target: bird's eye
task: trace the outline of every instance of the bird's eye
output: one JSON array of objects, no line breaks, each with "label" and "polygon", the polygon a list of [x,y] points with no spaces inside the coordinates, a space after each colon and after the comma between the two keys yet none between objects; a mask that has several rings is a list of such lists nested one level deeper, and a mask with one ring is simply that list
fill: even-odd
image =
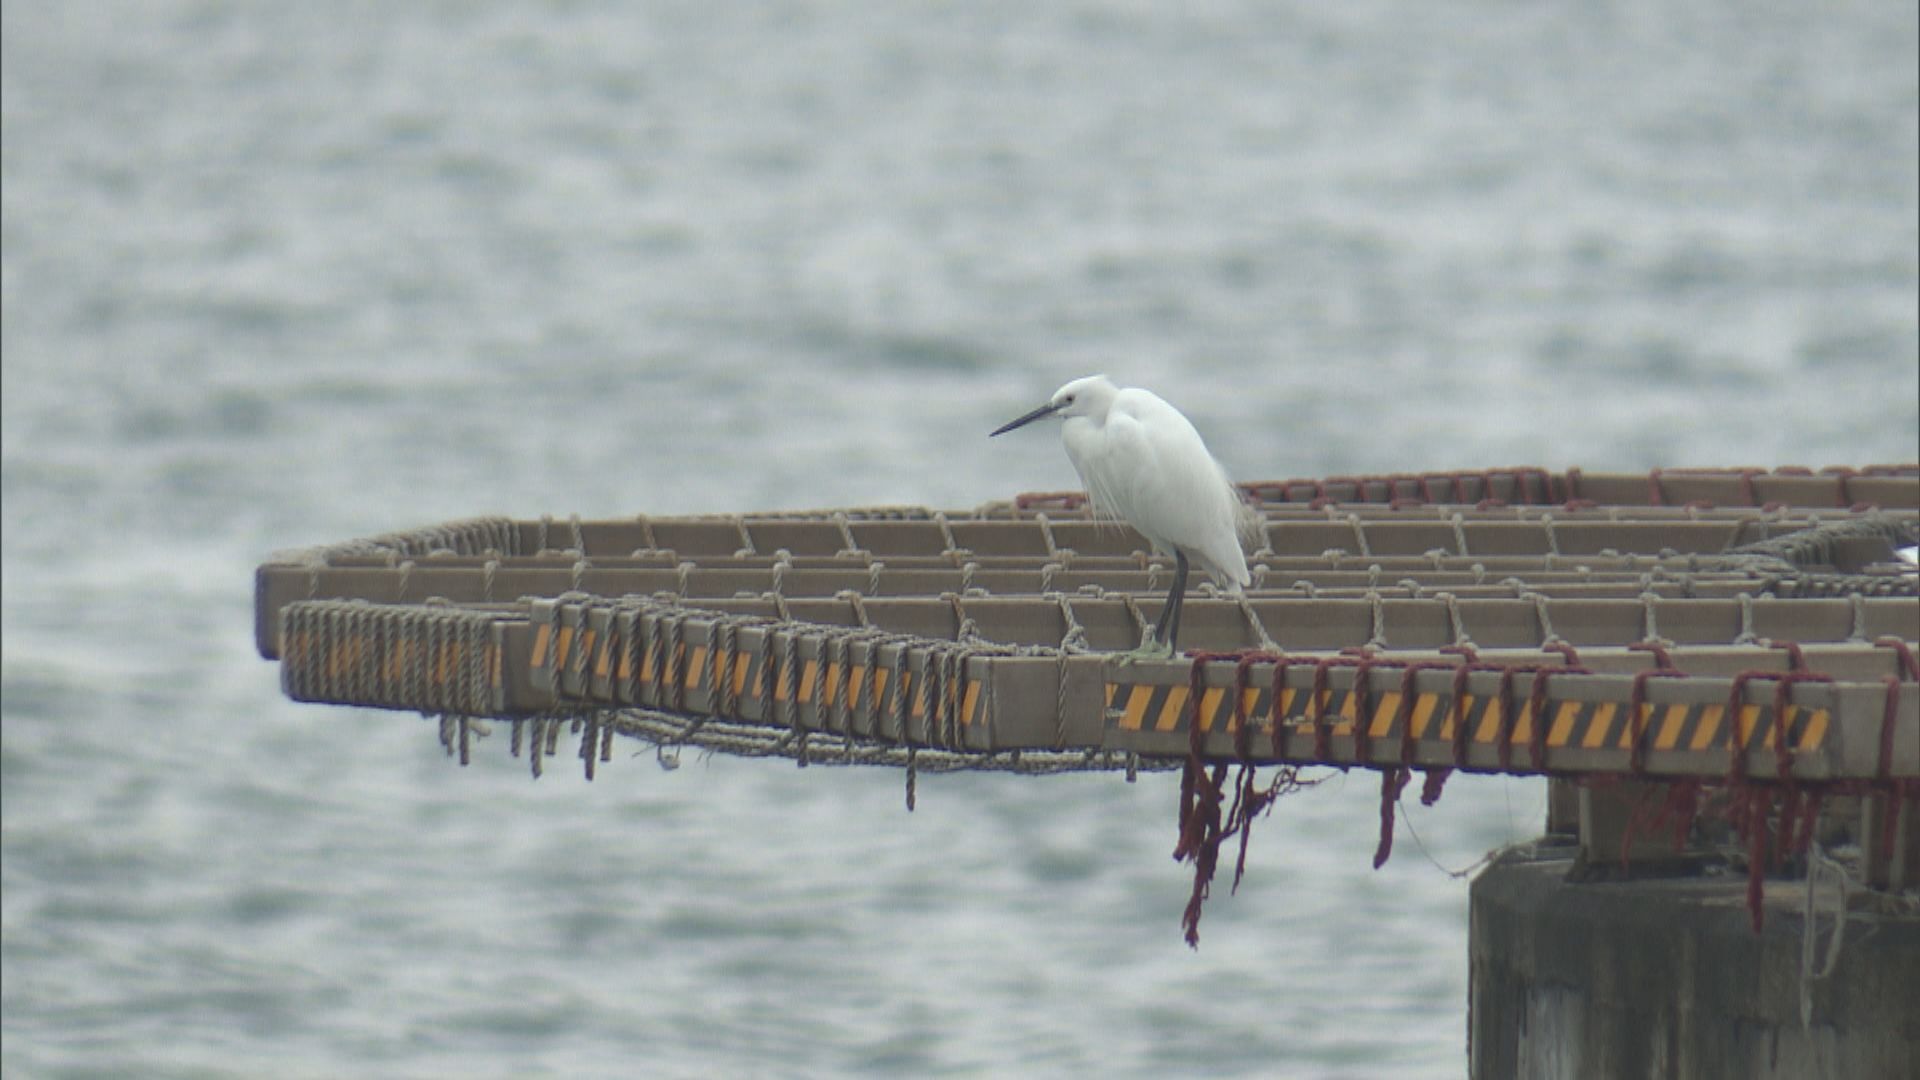
[{"label": "bird's eye", "polygon": [[1068,405],[1073,404],[1075,397],[1072,395],[1067,395],[1063,400],[1063,404]]}]

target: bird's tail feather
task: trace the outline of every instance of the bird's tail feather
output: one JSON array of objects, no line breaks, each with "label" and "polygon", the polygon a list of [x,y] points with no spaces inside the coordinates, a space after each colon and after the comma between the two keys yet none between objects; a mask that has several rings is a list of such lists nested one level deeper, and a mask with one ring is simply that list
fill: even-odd
[{"label": "bird's tail feather", "polygon": [[1244,547],[1251,551],[1257,551],[1265,545],[1264,517],[1254,505],[1238,495],[1238,489],[1235,489],[1236,498],[1235,521],[1235,530]]}]

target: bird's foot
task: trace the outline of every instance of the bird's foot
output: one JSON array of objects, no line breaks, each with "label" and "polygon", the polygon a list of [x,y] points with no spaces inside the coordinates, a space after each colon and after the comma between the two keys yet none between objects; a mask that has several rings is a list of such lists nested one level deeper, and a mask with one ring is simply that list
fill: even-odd
[{"label": "bird's foot", "polygon": [[1175,654],[1171,644],[1158,641],[1152,634],[1143,635],[1142,644],[1134,650],[1118,654],[1115,658],[1120,664],[1125,665],[1140,662],[1165,661],[1172,659]]}]

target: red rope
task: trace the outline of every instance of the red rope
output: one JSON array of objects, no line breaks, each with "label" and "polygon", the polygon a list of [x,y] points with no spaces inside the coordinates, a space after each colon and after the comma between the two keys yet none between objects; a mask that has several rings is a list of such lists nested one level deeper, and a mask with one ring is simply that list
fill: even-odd
[{"label": "red rope", "polygon": [[1808,670],[1807,662],[1801,645],[1796,641],[1784,639],[1772,639],[1767,643],[1770,648],[1784,649],[1787,653],[1789,660],[1789,670],[1795,672],[1803,672]]},{"label": "red rope", "polygon": [[1626,647],[1630,651],[1647,652],[1653,655],[1657,668],[1664,670],[1675,670],[1676,666],[1672,659],[1671,655],[1663,643],[1650,640],[1643,640],[1629,643]]},{"label": "red rope", "polygon": [[1749,851],[1748,879],[1746,897],[1753,932],[1760,933],[1764,919],[1763,905],[1763,882],[1767,844],[1766,820],[1771,804],[1771,794],[1766,788],[1755,785],[1747,791],[1750,802],[1747,818]]},{"label": "red rope", "polygon": [[[1465,768],[1469,735],[1468,728],[1469,719],[1465,705],[1469,677],[1473,666],[1470,662],[1459,665],[1454,676],[1450,712],[1454,722],[1452,745],[1452,760],[1454,768]],[[1437,787],[1433,794],[1437,799],[1438,793]]]},{"label": "red rope", "polygon": [[1373,859],[1373,867],[1376,871],[1383,866],[1391,854],[1394,828],[1395,807],[1399,794],[1411,776],[1407,768],[1389,768],[1383,770],[1380,806],[1380,828],[1379,841]]},{"label": "red rope", "polygon": [[1371,674],[1374,662],[1370,657],[1359,661],[1356,667],[1352,691],[1355,717],[1353,730],[1355,763],[1365,765],[1371,761],[1371,733],[1373,704],[1372,697]]},{"label": "red rope", "polygon": [[1797,857],[1806,853],[1810,846],[1821,809],[1824,797],[1823,789],[1816,786],[1807,791],[1797,836],[1791,848],[1791,854]]},{"label": "red rope", "polygon": [[1879,740],[1876,777],[1888,790],[1884,797],[1886,820],[1879,837],[1879,860],[1888,861],[1892,858],[1903,794],[1910,790],[1916,796],[1920,796],[1920,780],[1911,779],[1895,782],[1891,777],[1894,737],[1902,684],[1895,676],[1886,676],[1884,680],[1887,688]]},{"label": "red rope", "polygon": [[1767,822],[1772,796],[1770,789],[1762,785],[1741,784],[1732,789],[1727,818],[1736,835],[1746,845],[1747,863],[1746,901],[1753,930],[1758,933],[1762,926],[1763,879],[1767,860]]},{"label": "red rope", "polygon": [[1478,662],[1477,650],[1471,645],[1443,646],[1440,652],[1460,654],[1465,659],[1455,669],[1448,714],[1453,718],[1454,728],[1451,749],[1452,767],[1429,770],[1424,780],[1421,801],[1423,805],[1432,806],[1440,799],[1447,781],[1454,770],[1465,767],[1469,734],[1467,717],[1464,703],[1472,666]]},{"label": "red rope", "polygon": [[1878,647],[1889,648],[1896,653],[1898,666],[1906,679],[1913,681],[1920,681],[1920,658],[1916,658],[1913,648],[1903,639],[1892,636],[1881,636],[1872,643]]},{"label": "red rope", "polygon": [[1879,859],[1884,862],[1891,860],[1902,808],[1903,798],[1920,800],[1920,780],[1908,779],[1894,782],[1885,796],[1886,820],[1879,839]]},{"label": "red rope", "polygon": [[[1666,794],[1658,813],[1649,825],[1651,830],[1672,822],[1672,846],[1677,850],[1684,849],[1698,811],[1703,785],[1696,777],[1675,781],[1667,786]],[[1625,857],[1626,844],[1623,840],[1623,861]]]},{"label": "red rope", "polygon": [[1271,698],[1272,726],[1270,735],[1274,757],[1284,757],[1285,713],[1283,707],[1283,697],[1287,672],[1290,662],[1284,655],[1276,659],[1272,677]]},{"label": "red rope", "polygon": [[1793,795],[1792,769],[1794,758],[1794,750],[1786,718],[1792,682],[1784,679],[1776,684],[1773,707],[1772,727],[1778,780],[1787,785],[1789,797]]},{"label": "red rope", "polygon": [[[1594,501],[1581,496],[1584,478],[1580,469],[1571,467],[1558,474],[1531,465],[1506,468],[1410,473],[1363,474],[1241,483],[1238,487],[1256,501],[1286,503],[1305,502],[1316,508],[1338,502],[1328,485],[1352,487],[1350,501],[1397,503],[1409,499],[1402,492],[1410,486],[1423,502],[1430,504],[1442,502],[1435,484],[1446,482],[1453,503],[1464,504],[1469,500],[1467,481],[1478,481],[1479,505],[1536,504],[1589,505]],[[1648,506],[1670,506],[1664,484],[1668,475],[1737,479],[1739,504],[1766,508],[1780,503],[1763,503],[1755,479],[1773,476],[1811,477],[1817,474],[1805,467],[1784,466],[1771,470],[1751,467],[1650,469],[1647,475]],[[1835,481],[1834,506],[1857,508],[1865,504],[1856,501],[1851,483],[1858,477],[1902,477],[1914,475],[1915,465],[1825,467],[1819,474]],[[1054,504],[1072,510],[1083,503],[1084,493],[1037,493],[1015,501],[1019,510]],[[1494,486],[1503,480],[1511,486],[1511,498],[1499,499]],[[1688,505],[1712,506],[1712,500],[1691,500]],[[1295,498],[1295,489],[1306,489],[1305,498]],[[1378,498],[1370,488],[1384,486]]]},{"label": "red rope", "polygon": [[1502,665],[1501,678],[1499,685],[1498,698],[1501,714],[1497,748],[1499,764],[1502,771],[1511,771],[1512,739],[1517,723],[1513,689],[1516,667],[1512,665]]},{"label": "red rope", "polygon": [[1203,733],[1200,720],[1200,702],[1204,691],[1205,654],[1195,654],[1189,670],[1189,692],[1185,707],[1185,719],[1188,726],[1189,752],[1183,773],[1178,821],[1179,840],[1174,853],[1175,860],[1182,860],[1198,842],[1195,814],[1196,801],[1205,794],[1201,791],[1205,767],[1202,759]]},{"label": "red rope", "polygon": [[1195,809],[1193,835],[1196,841],[1189,851],[1175,850],[1176,860],[1192,856],[1195,869],[1194,887],[1182,919],[1185,939],[1189,946],[1197,948],[1199,919],[1216,869],[1220,839],[1220,807],[1227,766],[1222,764],[1215,767],[1210,778],[1202,776],[1202,797]]},{"label": "red rope", "polygon": [[[1561,477],[1535,465],[1472,471],[1332,475],[1324,478],[1250,482],[1238,486],[1256,501],[1288,503],[1303,501],[1314,509],[1344,501],[1397,504],[1417,498],[1426,505],[1444,502],[1435,484],[1444,482],[1455,505],[1468,502],[1467,481],[1478,481],[1481,505],[1534,504],[1545,505],[1576,500],[1579,486],[1576,469]],[[1498,499],[1495,494],[1496,485],[1504,480],[1511,489],[1511,499]],[[1352,489],[1344,500],[1333,493],[1335,487]],[[1295,489],[1306,488],[1307,498],[1296,498]]]},{"label": "red rope", "polygon": [[1544,643],[1541,650],[1555,652],[1562,656],[1565,667],[1570,668],[1585,668],[1576,649],[1571,643],[1562,640]]},{"label": "red rope", "polygon": [[1236,893],[1243,878],[1253,818],[1277,795],[1280,781],[1276,780],[1273,791],[1260,793],[1253,784],[1255,771],[1252,766],[1243,766],[1239,773],[1240,791],[1236,797],[1234,814],[1230,815],[1230,829],[1237,826],[1240,831],[1240,838],[1231,893]]},{"label": "red rope", "polygon": [[1646,686],[1649,679],[1659,677],[1686,677],[1687,673],[1664,666],[1660,668],[1644,670],[1635,675],[1630,696],[1629,717],[1631,732],[1629,771],[1637,777],[1645,776]]},{"label": "red rope", "polygon": [[1323,695],[1326,691],[1327,675],[1327,666],[1323,661],[1315,664],[1307,712],[1307,719],[1313,728],[1314,754],[1316,759],[1323,760],[1330,756],[1330,732],[1322,721],[1324,709]]},{"label": "red rope", "polygon": [[1251,757],[1250,740],[1251,736],[1249,718],[1247,714],[1245,698],[1252,664],[1261,658],[1260,654],[1248,653],[1240,658],[1235,667],[1235,678],[1232,691],[1233,701],[1234,744],[1236,757],[1244,762]]},{"label": "red rope", "polygon": [[[1732,792],[1726,818],[1745,845],[1748,860],[1747,907],[1756,933],[1764,926],[1764,877],[1785,859],[1804,855],[1814,838],[1825,797],[1831,792],[1886,792],[1885,824],[1878,838],[1879,858],[1890,859],[1903,800],[1920,796],[1920,780],[1895,779],[1892,772],[1903,678],[1885,675],[1886,694],[1874,780],[1800,783],[1793,774],[1798,746],[1789,714],[1796,682],[1832,683],[1833,675],[1807,670],[1805,654],[1792,642],[1782,642],[1791,671],[1743,671],[1734,676],[1725,708],[1729,754],[1725,783]],[[1467,701],[1473,672],[1500,672],[1497,707],[1501,709],[1497,749],[1501,769],[1511,769],[1512,745],[1522,711],[1533,718],[1529,742],[1534,771],[1546,772],[1545,747],[1551,727],[1551,678],[1558,674],[1590,674],[1571,645],[1556,643],[1546,648],[1561,655],[1559,665],[1483,663],[1470,646],[1445,649],[1460,661],[1409,663],[1378,659],[1367,653],[1316,658],[1305,719],[1314,726],[1315,756],[1331,757],[1333,667],[1353,667],[1354,762],[1381,770],[1380,829],[1373,861],[1376,870],[1390,858],[1399,800],[1411,778],[1416,748],[1412,722],[1421,670],[1451,669],[1454,674],[1445,716],[1453,717],[1452,766],[1425,768],[1422,804],[1436,803],[1451,772],[1467,766],[1470,719]],[[1247,693],[1255,664],[1271,661],[1271,741],[1274,757],[1284,757],[1287,708],[1283,705],[1291,662],[1283,653],[1193,653],[1188,682],[1189,755],[1183,772],[1177,859],[1194,863],[1194,888],[1182,920],[1187,942],[1197,946],[1199,917],[1217,870],[1220,844],[1239,832],[1233,888],[1243,879],[1253,817],[1267,811],[1288,780],[1290,769],[1264,790],[1255,783]],[[1684,849],[1707,787],[1698,777],[1668,781],[1663,799],[1638,805],[1623,831],[1621,859],[1626,864],[1639,831],[1672,825],[1674,849]],[[1231,693],[1234,754],[1242,763],[1227,807],[1227,762],[1207,763],[1202,712],[1208,662],[1235,660]],[[1630,758],[1626,775],[1644,776],[1649,711],[1647,686],[1652,678],[1685,677],[1658,643],[1637,643],[1635,647],[1653,654],[1656,666],[1636,673],[1629,702]],[[1399,700],[1391,723],[1399,727],[1395,764],[1379,768],[1371,763],[1375,695],[1370,676],[1378,667],[1400,668]],[[1772,740],[1776,775],[1758,784],[1748,776],[1748,749],[1758,730],[1742,731],[1748,685],[1759,679],[1774,684],[1766,736]],[[1891,637],[1875,643],[1894,650],[1902,675],[1915,670],[1912,647]],[[1515,708],[1514,678],[1523,672],[1534,675],[1524,710]],[[1608,777],[1594,777],[1585,783],[1603,785]]]},{"label": "red rope", "polygon": [[[1221,807],[1225,799],[1226,763],[1216,763],[1209,773],[1203,755],[1205,735],[1201,712],[1207,666],[1214,661],[1230,659],[1236,661],[1233,706],[1236,753],[1246,759],[1248,725],[1244,693],[1252,663],[1271,657],[1282,670],[1285,658],[1258,652],[1214,653],[1191,653],[1186,718],[1189,728],[1189,754],[1183,770],[1179,816],[1179,837],[1172,855],[1176,861],[1194,863],[1194,886],[1181,920],[1186,942],[1197,949],[1197,927],[1217,869],[1219,849],[1223,841],[1236,830],[1242,834],[1233,885],[1236,890],[1243,874],[1252,818],[1270,805],[1280,790],[1286,773],[1265,793],[1254,788],[1254,767],[1243,762],[1234,785],[1234,799],[1223,821]],[[1280,712],[1277,697],[1275,703],[1276,733]]]},{"label": "red rope", "polygon": [[1557,669],[1542,669],[1535,674],[1529,697],[1527,709],[1532,721],[1531,739],[1529,745],[1531,766],[1537,772],[1546,772],[1547,739],[1550,726],[1548,716],[1548,685]]},{"label": "red rope", "polygon": [[1751,678],[1765,677],[1774,673],[1754,672],[1737,673],[1732,683],[1727,702],[1724,708],[1725,720],[1728,725],[1729,765],[1727,777],[1729,783],[1736,786],[1743,784],[1747,774],[1745,740],[1742,735],[1741,721],[1745,705],[1745,685]]},{"label": "red rope", "polygon": [[1056,508],[1064,510],[1075,510],[1084,505],[1087,498],[1085,492],[1039,492],[1018,494],[1015,498],[1015,509],[1021,511],[1039,509]]},{"label": "red rope", "polygon": [[1822,475],[1833,476],[1837,481],[1836,506],[1847,507],[1851,502],[1849,495],[1851,479],[1859,474],[1854,468],[1843,466],[1829,466],[1821,470]]},{"label": "red rope", "polygon": [[1772,870],[1778,872],[1781,868],[1783,857],[1794,844],[1796,828],[1800,813],[1801,794],[1796,788],[1790,786],[1783,789],[1780,794],[1780,806],[1778,826],[1774,831],[1770,864]]},{"label": "red rope", "polygon": [[1399,762],[1404,767],[1412,764],[1415,743],[1412,728],[1412,714],[1415,701],[1418,695],[1417,676],[1422,671],[1441,669],[1449,670],[1457,666],[1451,663],[1430,661],[1406,664],[1403,672],[1400,689],[1400,700],[1394,722],[1400,728]]},{"label": "red rope", "polygon": [[1891,780],[1894,734],[1902,685],[1897,677],[1889,675],[1882,678],[1886,689],[1884,709],[1879,736],[1876,778],[1884,783]]},{"label": "red rope", "polygon": [[1643,790],[1633,812],[1628,818],[1621,834],[1619,864],[1623,874],[1630,870],[1630,855],[1633,843],[1642,828],[1652,829],[1657,827],[1665,806],[1665,801],[1655,804],[1650,800],[1648,791]]},{"label": "red rope", "polygon": [[1784,724],[1784,714],[1791,685],[1798,683],[1833,683],[1834,677],[1826,673],[1798,670],[1787,672],[1747,671],[1739,673],[1734,677],[1725,711],[1729,730],[1729,770],[1727,776],[1729,783],[1738,786],[1747,780],[1746,739],[1742,738],[1741,721],[1745,706],[1745,689],[1749,681],[1760,680],[1776,682],[1772,731],[1774,735],[1777,767],[1781,770],[1780,778],[1786,781],[1792,763],[1791,748],[1782,749],[1788,733]]},{"label": "red rope", "polygon": [[[1778,841],[1772,846],[1776,859],[1783,848],[1794,848],[1799,798],[1791,776],[1793,758],[1785,716],[1793,684],[1804,682],[1832,683],[1832,675],[1805,670],[1803,657],[1798,669],[1787,672],[1746,671],[1735,675],[1725,710],[1729,729],[1729,769],[1727,781],[1735,797],[1730,818],[1748,846],[1748,876],[1747,903],[1755,932],[1759,932],[1763,924],[1762,882],[1768,861],[1768,821],[1774,794],[1769,786],[1748,782],[1746,765],[1747,749],[1740,722],[1745,706],[1745,687],[1750,680],[1775,681],[1771,730],[1775,742],[1776,770],[1783,787]],[[1883,719],[1883,747],[1889,726]],[[1795,650],[1789,650],[1791,663]]]}]

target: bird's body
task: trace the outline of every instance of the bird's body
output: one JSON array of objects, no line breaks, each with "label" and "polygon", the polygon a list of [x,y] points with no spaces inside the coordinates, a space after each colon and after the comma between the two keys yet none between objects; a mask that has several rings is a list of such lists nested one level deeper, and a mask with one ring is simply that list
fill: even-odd
[{"label": "bird's body", "polygon": [[1069,457],[1087,489],[1095,514],[1122,519],[1142,534],[1158,552],[1176,559],[1175,584],[1146,652],[1170,655],[1176,637],[1189,560],[1194,563],[1220,588],[1234,593],[1252,581],[1239,539],[1247,527],[1249,511],[1191,423],[1179,411],[1147,389],[1119,388],[1103,375],[1076,379],[1057,390],[1048,404],[994,431],[995,436],[1051,414],[1064,417],[1062,438]]},{"label": "bird's body", "polygon": [[1104,412],[1070,416],[1063,422],[1062,437],[1068,455],[1087,490],[1096,514],[1115,517],[1132,525],[1162,554],[1170,556],[1182,551],[1220,588],[1235,592],[1251,580],[1239,539],[1243,503],[1188,418],[1152,392],[1138,388],[1116,389],[1102,378],[1113,397]]}]

